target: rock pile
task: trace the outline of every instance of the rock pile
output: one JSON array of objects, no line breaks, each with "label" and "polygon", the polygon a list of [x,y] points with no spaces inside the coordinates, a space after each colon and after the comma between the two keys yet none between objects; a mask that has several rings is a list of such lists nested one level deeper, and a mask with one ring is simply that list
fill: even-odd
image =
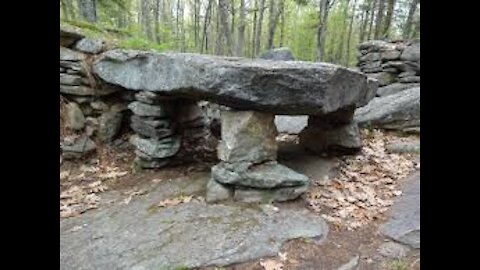
[{"label": "rock pile", "polygon": [[80,157],[84,154],[95,149],[95,144],[90,138],[104,142],[109,142],[116,138],[120,130],[123,119],[123,113],[126,109],[126,103],[120,87],[115,87],[98,81],[91,75],[89,66],[96,54],[101,53],[104,49],[104,43],[100,40],[87,38],[80,34],[70,31],[60,30],[60,93],[61,99],[65,105],[64,115],[66,128],[78,134],[84,134],[76,139],[68,138],[61,143],[61,147],[64,157]]},{"label": "rock pile", "polygon": [[414,40],[406,42],[399,41],[397,42],[391,42],[376,40],[372,40],[359,44],[358,49],[358,68],[369,76],[378,80],[380,87],[377,92],[377,96],[384,96],[397,93],[406,89],[411,88],[420,84],[420,40]]},{"label": "rock pile", "polygon": [[218,156],[221,162],[212,168],[212,178],[207,187],[207,201],[212,202],[228,199],[233,195],[234,200],[246,202],[263,202],[284,201],[294,199],[298,197],[308,189],[309,178],[277,162],[277,146],[276,139],[277,131],[275,127],[273,114],[250,111],[237,111],[231,110],[221,112],[222,139],[218,147]]}]

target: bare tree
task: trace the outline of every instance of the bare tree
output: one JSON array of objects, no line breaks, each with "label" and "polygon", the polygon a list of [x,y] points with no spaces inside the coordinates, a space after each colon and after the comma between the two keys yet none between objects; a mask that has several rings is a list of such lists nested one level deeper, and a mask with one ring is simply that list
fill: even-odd
[{"label": "bare tree", "polygon": [[375,16],[375,12],[378,0],[371,0],[371,7],[369,9],[371,13],[371,15],[370,19],[368,32],[367,36],[367,40],[371,39],[372,37],[373,24]]},{"label": "bare tree", "polygon": [[251,56],[254,57],[256,54],[255,46],[256,42],[256,36],[257,20],[258,2],[258,0],[255,0],[254,5],[253,25],[252,30],[252,52]]},{"label": "bare tree", "polygon": [[281,18],[280,35],[280,47],[283,47],[284,40],[285,24],[285,0],[280,0],[280,14]]},{"label": "bare tree", "polygon": [[220,24],[221,25],[220,30],[218,33],[218,39],[222,39],[222,41],[220,46],[222,46],[221,50],[223,55],[223,49],[225,49],[225,54],[230,55],[232,54],[232,44],[231,33],[229,27],[229,16],[228,12],[229,8],[228,1],[226,0],[218,0],[218,8]]},{"label": "bare tree", "polygon": [[417,6],[420,2],[420,0],[412,0],[410,4],[409,10],[406,22],[404,27],[403,34],[404,39],[406,39],[410,38],[410,36],[412,25],[413,19]]},{"label": "bare tree", "polygon": [[270,0],[269,9],[269,25],[267,43],[267,49],[272,49],[273,47],[274,36],[281,10],[278,6],[275,0]]},{"label": "bare tree", "polygon": [[153,9],[154,16],[153,14],[154,20],[154,26],[155,40],[157,43],[161,43],[160,30],[160,18],[159,14],[160,14],[159,10],[160,6],[160,0],[155,0],[155,3]]},{"label": "bare tree", "polygon": [[347,39],[347,43],[346,48],[345,58],[344,65],[348,67],[349,66],[350,52],[350,46],[352,33],[354,18],[357,0],[354,0],[353,4],[351,17],[349,27]]},{"label": "bare tree", "polygon": [[208,54],[208,29],[211,21],[212,9],[212,4],[213,0],[208,0],[208,2],[204,18],[203,31],[203,35],[201,49],[201,53],[207,52]]}]

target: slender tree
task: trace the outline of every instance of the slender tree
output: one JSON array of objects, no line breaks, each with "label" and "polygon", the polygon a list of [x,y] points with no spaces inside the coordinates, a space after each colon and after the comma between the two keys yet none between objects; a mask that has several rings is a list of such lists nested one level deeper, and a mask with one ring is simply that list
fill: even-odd
[{"label": "slender tree", "polygon": [[97,19],[96,0],[78,0],[77,2],[80,15],[81,18],[86,21],[92,23],[97,23]]},{"label": "slender tree", "polygon": [[329,10],[333,4],[334,3],[330,3],[330,0],[320,0],[319,15],[319,22],[317,28],[317,61],[323,61],[324,54],[325,48],[325,42],[326,38],[325,38],[327,30],[327,22],[328,18]]},{"label": "slender tree", "polygon": [[412,0],[410,3],[409,10],[406,22],[404,27],[403,34],[403,38],[406,39],[410,38],[410,34],[412,29],[412,25],[413,19],[417,6],[420,2],[420,0]]},{"label": "slender tree", "polygon": [[237,41],[235,53],[236,56],[242,56],[244,55],[245,37],[246,17],[246,13],[245,0],[240,0],[239,19],[239,23],[237,32],[238,38],[237,36]]},{"label": "slender tree", "polygon": [[390,29],[392,22],[394,10],[395,8],[396,0],[388,0],[387,7],[387,12],[386,14],[384,26],[382,36],[384,39],[388,38]]},{"label": "slender tree", "polygon": [[263,19],[265,6],[265,0],[259,0],[259,13],[257,25],[256,29],[255,48],[255,55],[259,53],[260,51],[261,40],[262,30]]},{"label": "slender tree", "polygon": [[352,32],[353,28],[355,11],[357,2],[357,0],[354,0],[352,10],[349,27],[347,38],[346,52],[345,55],[344,65],[348,67],[349,66],[350,54],[350,48]]},{"label": "slender tree", "polygon": [[375,25],[375,32],[374,37],[375,39],[379,39],[381,35],[382,29],[383,31],[383,23],[385,4],[385,0],[378,0],[378,8],[376,20]]}]

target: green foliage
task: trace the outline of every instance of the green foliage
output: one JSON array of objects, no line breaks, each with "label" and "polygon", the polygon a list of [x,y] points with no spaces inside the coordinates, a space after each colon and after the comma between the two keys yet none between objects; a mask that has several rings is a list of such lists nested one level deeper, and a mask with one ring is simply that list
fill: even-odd
[{"label": "green foliage", "polygon": [[120,48],[130,49],[143,50],[153,50],[158,52],[162,52],[168,49],[168,44],[158,44],[154,42],[144,39],[137,37],[132,37],[134,38],[129,38],[120,40],[116,45]]}]

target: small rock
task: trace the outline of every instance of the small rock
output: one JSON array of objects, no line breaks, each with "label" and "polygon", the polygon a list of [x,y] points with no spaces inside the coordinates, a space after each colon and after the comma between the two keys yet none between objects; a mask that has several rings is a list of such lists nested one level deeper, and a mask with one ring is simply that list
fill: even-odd
[{"label": "small rock", "polygon": [[252,203],[264,203],[281,202],[296,199],[308,190],[308,185],[303,185],[305,186],[285,187],[270,189],[260,189],[244,188],[239,186],[235,187],[234,196],[234,200],[243,202]]},{"label": "small rock", "polygon": [[307,126],[308,122],[308,116],[294,116],[282,115],[278,115],[276,116],[275,117],[275,124],[279,133],[294,134],[298,134]]},{"label": "small rock", "polygon": [[147,155],[154,158],[165,158],[174,156],[179,151],[181,143],[180,139],[176,137],[169,137],[162,139],[158,140],[154,139],[147,139],[141,138],[137,135],[133,135],[135,136],[130,137],[130,143],[134,145],[137,149],[141,151]]},{"label": "small rock", "polygon": [[379,87],[384,86],[392,83],[396,81],[396,76],[393,74],[386,72],[382,72],[378,73],[368,74],[368,76],[378,80]]},{"label": "small rock", "polygon": [[108,111],[109,107],[106,103],[100,100],[98,100],[90,103],[90,105],[94,110],[103,111]]},{"label": "small rock", "polygon": [[71,102],[66,105],[66,111],[67,117],[66,126],[74,130],[80,130],[84,128],[86,120],[82,111],[79,106],[75,103]]},{"label": "small rock", "polygon": [[306,149],[311,152],[318,154],[328,152],[354,153],[360,150],[362,146],[362,143],[357,123],[354,122],[342,125],[335,127],[314,126],[312,123],[299,134],[300,144]]},{"label": "small rock", "polygon": [[419,142],[415,142],[413,143],[391,143],[386,145],[386,147],[385,147],[388,152],[395,153],[416,153],[420,152],[420,144]]},{"label": "small rock", "polygon": [[206,191],[206,202],[211,203],[227,200],[233,197],[233,188],[227,186],[219,183],[212,178],[208,181]]},{"label": "small rock", "polygon": [[357,255],[354,257],[349,261],[345,264],[336,269],[338,270],[352,270],[357,268],[359,261],[359,256]]},{"label": "small rock", "polygon": [[151,169],[161,168],[166,166],[172,161],[169,159],[163,159],[147,160],[137,156],[134,160],[134,164],[136,164],[142,168]]},{"label": "small rock", "polygon": [[293,55],[290,49],[285,47],[281,47],[283,48],[276,48],[265,52],[258,57],[262,59],[281,61],[291,61],[295,60]]},{"label": "small rock", "polygon": [[79,85],[81,86],[73,85],[62,85],[61,83],[60,88],[60,93],[70,94],[74,95],[85,96],[101,96],[110,94],[118,90],[119,89],[106,87],[105,88],[101,87],[102,88],[92,88],[87,86]]},{"label": "small rock", "polygon": [[60,84],[73,85],[80,85],[82,82],[82,77],[77,75],[66,74],[64,73],[60,73]]},{"label": "small rock", "polygon": [[149,104],[159,104],[171,101],[172,98],[171,97],[163,96],[151,91],[140,91],[134,94],[135,98],[135,99],[141,102]]},{"label": "small rock", "polygon": [[72,142],[66,141],[62,142],[60,146],[62,150],[62,154],[63,158],[68,159],[79,158],[92,151],[95,150],[96,146],[95,144],[90,138],[86,137],[82,137],[77,139],[76,139]]},{"label": "small rock", "polygon": [[169,107],[160,105],[151,105],[136,101],[134,101],[128,105],[128,108],[135,114],[141,116],[150,116],[161,117],[165,117],[170,115],[170,112]]},{"label": "small rock", "polygon": [[385,257],[393,259],[400,259],[406,257],[409,250],[409,248],[403,245],[393,242],[388,242],[381,244],[378,250],[379,254]]},{"label": "small rock", "polygon": [[60,47],[60,60],[67,61],[81,61],[85,59],[86,57],[83,53],[72,50],[64,47]]}]

